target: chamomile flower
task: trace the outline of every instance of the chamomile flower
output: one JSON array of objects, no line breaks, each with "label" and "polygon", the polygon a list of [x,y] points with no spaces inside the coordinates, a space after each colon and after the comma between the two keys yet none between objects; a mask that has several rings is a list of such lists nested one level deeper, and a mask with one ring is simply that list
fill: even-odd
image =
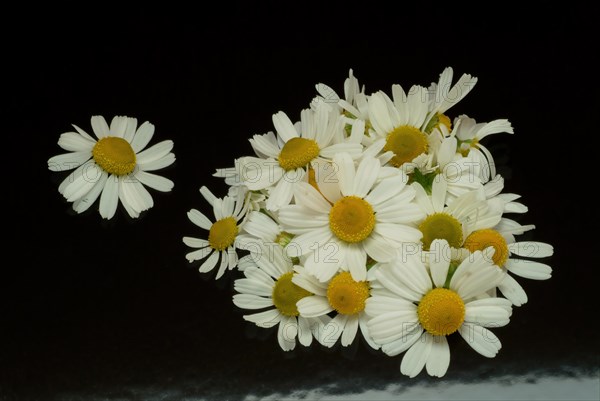
[{"label": "chamomile flower", "polygon": [[78,213],[85,212],[100,196],[99,213],[103,218],[111,219],[115,213],[120,200],[129,215],[135,219],[140,213],[152,207],[154,203],[152,197],[144,186],[163,192],[169,192],[173,187],[173,181],[149,172],[169,166],[176,160],[172,151],[174,141],[166,140],[144,150],[153,137],[155,128],[148,121],[138,127],[136,118],[117,116],[112,119],[110,127],[102,116],[92,116],[91,121],[92,128],[97,140],[77,126],[73,125],[76,132],[65,132],[60,137],[58,143],[61,148],[70,152],[53,157],[48,160],[48,166],[51,171],[62,171],[76,169],[59,185],[59,191],[69,202],[73,202],[73,209]]},{"label": "chamomile flower", "polygon": [[266,309],[260,312],[243,316],[245,320],[255,323],[258,327],[267,328],[278,325],[278,342],[283,351],[292,351],[296,345],[296,337],[303,346],[309,346],[312,342],[313,334],[318,336],[322,331],[322,319],[311,319],[298,314],[297,302],[312,295],[310,291],[300,287],[293,282],[294,268],[290,259],[285,256],[281,249],[278,251],[262,246],[260,251],[249,261],[249,265],[244,270],[245,278],[235,280],[234,289],[239,293],[233,296],[233,303],[240,308],[250,310]]},{"label": "chamomile flower", "polygon": [[285,231],[296,235],[286,248],[291,256],[306,256],[305,267],[308,273],[314,275],[320,282],[328,282],[340,269],[350,271],[354,280],[363,282],[366,278],[366,268],[367,256],[376,261],[389,261],[396,256],[397,250],[403,242],[418,242],[422,233],[412,226],[425,215],[413,201],[415,194],[414,188],[406,185],[408,179],[402,171],[396,169],[396,174],[378,181],[381,165],[376,158],[363,158],[357,168],[349,154],[342,153],[335,156],[333,163],[338,167],[336,183],[338,190],[335,198],[326,198],[312,185],[302,182],[297,184],[294,193],[296,203],[280,209],[279,216],[280,223]]},{"label": "chamomile flower", "polygon": [[331,348],[341,336],[341,346],[348,346],[353,342],[359,329],[367,342],[373,349],[379,349],[378,345],[373,342],[369,333],[367,325],[368,316],[365,312],[365,303],[370,295],[369,281],[356,281],[348,271],[339,272],[327,282],[321,282],[309,274],[302,267],[296,267],[296,274],[291,281],[301,288],[314,294],[298,300],[297,305],[300,316],[315,318],[327,316],[331,312],[335,312],[335,317],[326,323],[325,331],[329,334],[321,339],[321,344]]},{"label": "chamomile flower", "polygon": [[209,231],[207,240],[191,237],[183,237],[183,241],[187,246],[198,249],[188,253],[186,257],[190,263],[197,260],[205,259],[198,270],[203,274],[214,269],[220,258],[220,262],[215,279],[219,279],[227,269],[232,269],[237,266],[238,260],[236,249],[236,239],[240,230],[239,223],[246,214],[247,204],[245,198],[233,198],[226,196],[222,199],[216,197],[204,185],[200,190],[201,194],[212,207],[215,218],[215,223],[195,208],[188,212],[188,218],[197,226]]},{"label": "chamomile flower", "polygon": [[362,152],[361,137],[357,136],[345,137],[341,116],[335,112],[326,103],[320,103],[315,111],[308,109],[302,111],[300,124],[294,125],[285,113],[279,112],[273,116],[273,122],[277,132],[277,137],[272,133],[262,135],[255,135],[250,141],[253,148],[259,157],[245,157],[240,160],[241,175],[244,185],[251,190],[264,190],[269,194],[265,205],[268,210],[275,211],[291,202],[295,185],[303,179],[311,162],[318,159],[330,160],[337,152],[347,152],[355,158],[359,158]]},{"label": "chamomile flower", "polygon": [[488,123],[478,123],[473,119],[465,115],[461,115],[454,124],[460,123],[454,133],[458,141],[458,151],[465,155],[469,154],[481,166],[480,171],[482,181],[487,182],[496,175],[496,169],[492,154],[485,146],[480,143],[482,139],[490,135],[500,133],[506,133],[513,134],[514,132],[510,122],[505,119],[500,119],[492,121]]},{"label": "chamomile flower", "polygon": [[375,143],[384,142],[383,150],[393,152],[394,156],[389,163],[396,167],[401,167],[407,163],[415,161],[420,165],[425,163],[418,157],[426,157],[429,146],[429,134],[424,132],[426,122],[429,110],[429,102],[425,88],[420,86],[412,86],[407,95],[400,85],[392,85],[393,102],[383,91],[376,92],[369,97],[368,104],[369,120],[372,127]]},{"label": "chamomile flower", "polygon": [[[486,327],[499,327],[508,324],[511,313],[510,302],[503,298],[490,298],[476,299],[477,295],[484,294],[502,281],[505,273],[492,264],[493,248],[488,248],[483,251],[477,251],[458,265],[446,257],[429,257],[428,269],[418,254],[409,254],[388,264],[381,265],[375,272],[375,280],[384,290],[366,300],[366,313],[373,317],[367,324],[371,336],[387,355],[394,356],[407,351],[402,360],[400,368],[402,374],[415,378],[425,367],[430,376],[444,377],[450,362],[450,351],[446,337],[458,331],[472,348],[485,357],[493,358],[501,348],[500,340]],[[448,244],[444,240],[435,242],[434,247],[442,249],[447,248]]]},{"label": "chamomile flower", "polygon": [[553,247],[548,243],[529,241],[516,241],[514,234],[520,234],[535,227],[531,225],[523,226],[512,220],[504,218],[495,228],[483,229],[472,232],[465,240],[463,247],[472,252],[492,246],[495,250],[493,258],[493,263],[500,268],[509,272],[504,278],[502,282],[498,284],[498,288],[507,299],[511,301],[514,306],[521,306],[529,300],[523,288],[511,275],[512,274],[528,279],[539,280],[548,280],[551,276],[552,268],[546,264],[522,258],[545,258],[553,255]]},{"label": "chamomile flower", "polygon": [[498,199],[486,199],[483,189],[471,191],[449,200],[447,196],[447,182],[443,179],[433,181],[431,195],[428,195],[421,185],[417,183],[411,184],[416,193],[416,202],[426,214],[426,217],[418,222],[418,227],[422,234],[422,245],[424,250],[429,250],[432,242],[437,239],[445,239],[452,248],[461,248],[465,240],[473,231],[496,226],[501,220],[504,207],[504,203]]}]

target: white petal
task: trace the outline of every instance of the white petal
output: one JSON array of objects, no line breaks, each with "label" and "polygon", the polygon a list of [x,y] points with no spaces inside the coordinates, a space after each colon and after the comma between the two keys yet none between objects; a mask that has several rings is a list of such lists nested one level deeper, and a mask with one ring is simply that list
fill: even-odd
[{"label": "white petal", "polygon": [[375,260],[379,262],[386,262],[391,260],[397,255],[397,251],[392,246],[383,236],[373,233],[363,241],[362,244],[368,255]]},{"label": "white petal", "polygon": [[297,337],[298,331],[297,322],[295,317],[282,316],[281,320],[278,327],[278,342],[283,351],[290,351],[294,349],[296,344],[295,338]]},{"label": "white petal", "polygon": [[47,163],[49,170],[54,171],[64,171],[68,170],[73,169],[81,165],[87,161],[91,158],[91,151],[82,151],[78,152],[72,152],[55,156],[49,159]]},{"label": "white petal", "polygon": [[370,191],[378,177],[381,165],[378,159],[374,158],[363,158],[357,168],[353,187],[352,194],[361,198],[365,197],[369,191]]},{"label": "white petal", "polygon": [[310,319],[299,316],[297,319],[298,323],[298,338],[300,343],[304,346],[310,346],[312,342],[312,336],[310,324]]},{"label": "white petal", "polygon": [[274,126],[277,132],[283,141],[287,142],[291,139],[298,136],[293,124],[289,118],[284,112],[281,111],[275,114],[274,114],[272,118]]},{"label": "white petal", "polygon": [[341,345],[345,347],[350,345],[354,340],[356,336],[358,329],[359,323],[359,319],[358,315],[353,315],[348,317],[345,327],[341,336]]},{"label": "white petal", "polygon": [[397,175],[393,177],[387,178],[378,183],[375,187],[365,198],[366,201],[373,205],[377,205],[388,200],[393,198],[402,191],[408,179],[406,175],[402,173]]},{"label": "white petal", "polygon": [[183,237],[183,241],[187,246],[195,248],[203,248],[209,246],[209,242],[207,240],[195,238],[193,237]]},{"label": "white petal", "polygon": [[508,270],[512,273],[525,278],[536,280],[545,280],[550,278],[552,273],[552,268],[545,264],[526,260],[510,259],[504,264]]},{"label": "white petal", "polygon": [[149,187],[162,192],[170,192],[175,184],[170,180],[164,177],[143,171],[137,171],[135,174],[135,178],[139,180],[143,184]]},{"label": "white petal", "polygon": [[257,295],[258,296],[271,297],[273,292],[273,286],[267,284],[260,281],[244,278],[234,281],[234,290],[240,293]]},{"label": "white petal", "polygon": [[540,242],[525,241],[521,241],[521,242],[509,244],[508,247],[510,252],[520,256],[526,257],[537,258],[548,257],[553,255],[553,249],[552,245]]},{"label": "white petal", "polygon": [[319,213],[328,213],[331,208],[331,206],[315,188],[311,185],[305,182],[298,182],[294,188],[294,193],[295,203],[302,206],[309,208],[309,209]]},{"label": "white petal", "polygon": [[336,153],[348,153],[352,158],[356,159],[361,155],[363,147],[360,143],[339,143],[337,144],[331,145],[321,150],[320,156],[325,158],[332,159]]},{"label": "white petal", "polygon": [[405,351],[418,341],[420,339],[423,332],[423,328],[419,324],[413,323],[410,330],[406,330],[404,335],[391,342],[382,345],[382,351],[389,356],[395,356]]},{"label": "white petal", "polygon": [[418,321],[416,307],[412,310],[402,310],[384,313],[369,320],[368,324],[370,332],[376,342],[380,344],[386,344],[403,338],[412,337],[413,332],[421,330]]},{"label": "white petal", "polygon": [[191,263],[197,260],[201,260],[207,257],[209,254],[214,252],[213,248],[208,247],[204,247],[188,253],[185,256],[187,260]]},{"label": "white petal", "polygon": [[195,209],[191,209],[187,214],[188,218],[196,225],[204,229],[209,230],[212,226],[213,223],[202,213]]},{"label": "white petal", "polygon": [[77,213],[82,213],[88,209],[95,202],[102,191],[105,185],[108,175],[105,171],[102,171],[100,179],[96,181],[92,189],[85,195],[79,199],[74,203],[73,208]]},{"label": "white petal", "polygon": [[118,178],[111,174],[107,179],[100,200],[99,210],[100,214],[103,218],[110,219],[114,216],[118,205],[119,195],[119,185]]},{"label": "white petal", "polygon": [[109,128],[107,123],[103,116],[92,116],[91,119],[91,125],[94,133],[97,137],[99,139],[106,136],[109,136]]},{"label": "white petal", "polygon": [[511,276],[507,274],[502,281],[498,286],[503,295],[509,300],[516,306],[520,306],[527,303],[528,299],[527,295],[519,283],[515,280]]},{"label": "white petal", "polygon": [[301,316],[306,317],[315,317],[319,316],[324,315],[332,311],[333,309],[326,298],[321,296],[309,296],[299,300],[297,303],[298,310]]},{"label": "white petal", "polygon": [[130,143],[131,143],[134,137],[137,127],[137,120],[138,119],[129,117],[128,119],[127,117],[127,124],[125,132],[123,136],[124,139]]},{"label": "white petal", "polygon": [[219,253],[218,251],[214,251],[202,264],[199,268],[199,272],[204,273],[211,271],[216,265],[218,261],[219,257]]},{"label": "white petal", "polygon": [[[432,278],[435,286],[439,288],[444,286],[447,277],[450,261],[448,258],[443,257],[443,253],[430,254],[429,263]],[[441,240],[437,239],[432,242],[430,249],[439,249],[444,250],[448,249],[448,244],[446,240]]]},{"label": "white petal", "polygon": [[491,358],[495,357],[501,348],[500,340],[489,330],[483,327],[473,324],[464,323],[459,329],[459,333],[472,348],[480,354],[486,357]]},{"label": "white petal", "polygon": [[339,183],[339,187],[343,195],[346,196],[354,195],[353,193],[355,177],[355,172],[354,163],[351,158],[347,153],[340,153],[335,156],[333,160],[334,165],[337,165],[337,172]]},{"label": "white petal", "polygon": [[345,244],[345,257],[346,267],[350,272],[354,281],[366,281],[367,272],[366,267],[367,255],[364,249],[361,245],[355,244]]},{"label": "white petal", "polygon": [[435,212],[442,212],[444,208],[446,201],[447,186],[448,184],[444,176],[439,173],[435,178],[433,183],[431,201]]},{"label": "white petal", "polygon": [[443,377],[447,371],[450,361],[450,350],[445,336],[437,336],[433,338],[431,351],[426,364],[427,373],[431,376],[438,377]]},{"label": "white petal", "polygon": [[75,152],[85,152],[83,151],[91,152],[95,145],[95,141],[90,140],[77,133],[73,132],[62,133],[59,139],[58,144],[60,147],[68,151]]},{"label": "white petal", "polygon": [[234,304],[239,307],[245,309],[260,309],[268,307],[273,305],[272,300],[268,298],[265,298],[254,295],[248,294],[237,294],[233,296]]},{"label": "white petal", "polygon": [[268,328],[274,326],[281,321],[282,316],[277,309],[271,309],[269,310],[249,315],[243,315],[244,320],[254,323],[259,327],[264,328]]},{"label": "white petal", "polygon": [[327,291],[327,286],[317,280],[311,276],[307,274],[295,274],[292,279],[292,282],[302,288],[314,294],[322,297],[326,297]]},{"label": "white petal", "polygon": [[96,143],[96,139],[95,139],[75,124],[72,124],[73,128],[84,138],[94,143]]},{"label": "white petal", "polygon": [[359,328],[363,336],[363,337],[370,347],[376,350],[380,348],[379,344],[375,343],[370,333],[368,326],[368,322],[369,316],[365,313],[361,313],[359,316]]},{"label": "white petal", "polygon": [[167,155],[172,149],[174,145],[173,140],[166,140],[156,144],[149,148],[141,152],[136,155],[136,159],[139,164],[146,164],[152,162],[161,158]]},{"label": "white petal", "polygon": [[126,130],[128,117],[123,116],[114,116],[111,122],[109,130],[110,136],[119,137],[119,138],[123,138]]},{"label": "white petal", "polygon": [[432,346],[432,337],[425,332],[421,337],[406,353],[402,360],[400,369],[402,374],[406,375],[412,378],[416,376],[421,372],[429,357]]},{"label": "white petal", "polygon": [[136,154],[143,150],[153,137],[155,129],[154,125],[147,121],[138,128],[132,141],[131,145],[133,149]]},{"label": "white petal", "polygon": [[169,166],[175,162],[175,155],[172,153],[168,153],[167,155],[159,159],[146,163],[138,163],[139,168],[144,171],[153,171],[161,169]]},{"label": "white petal", "polygon": [[219,279],[223,275],[226,270],[228,266],[229,259],[227,253],[228,252],[222,251],[219,252],[220,256],[220,260],[219,267],[216,274],[215,279]]},{"label": "white petal", "polygon": [[[478,304],[476,300],[465,305],[465,322],[472,323],[486,327],[500,327],[508,324],[511,313],[504,305],[500,306],[501,305]],[[504,300],[509,304],[510,304],[510,301]]]},{"label": "white petal", "polygon": [[[286,247],[287,254],[292,257],[298,257],[312,252],[316,252],[319,248],[327,247],[327,249],[333,251],[337,244],[337,242],[331,241],[332,237],[332,234],[328,226],[312,230],[309,232],[294,237],[290,243]],[[331,252],[327,252],[328,256]]]}]

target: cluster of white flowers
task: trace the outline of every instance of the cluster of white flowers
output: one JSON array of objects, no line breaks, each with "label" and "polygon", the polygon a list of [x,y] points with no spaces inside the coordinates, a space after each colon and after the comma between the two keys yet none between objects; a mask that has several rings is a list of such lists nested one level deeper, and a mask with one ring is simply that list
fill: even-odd
[{"label": "cluster of white flowers", "polygon": [[[486,357],[494,357],[501,348],[500,340],[487,328],[507,325],[513,308],[527,302],[527,294],[512,276],[541,280],[551,277],[550,266],[524,258],[550,257],[554,249],[545,242],[518,242],[514,237],[534,228],[507,218],[505,214],[526,212],[528,208],[516,201],[520,196],[503,192],[504,179],[497,174],[491,153],[481,142],[488,134],[513,133],[512,125],[505,118],[481,124],[463,114],[451,120],[447,111],[471,91],[478,79],[466,74],[452,84],[453,70],[447,67],[430,87],[414,85],[407,92],[399,85],[392,85],[391,96],[382,91],[367,95],[351,72],[344,86],[344,99],[324,83],[317,85],[318,95],[295,123],[284,111],[273,115],[274,132],[254,136],[249,140],[256,155],[237,158],[233,167],[216,171],[230,187],[227,197],[218,198],[203,186],[201,193],[214,209],[214,222],[196,209],[188,214],[193,223],[208,231],[208,239],[184,238],[186,244],[197,249],[187,255],[189,262],[205,258],[199,270],[207,273],[219,265],[215,278],[236,267],[245,277],[235,280],[233,303],[249,312],[243,318],[263,328],[278,326],[278,343],[284,351],[294,350],[297,341],[308,347],[314,339],[324,347],[348,346],[360,335],[369,346],[393,357],[404,352],[400,372],[413,378],[425,368],[430,375],[442,377],[449,367],[450,353],[446,337],[458,332],[474,350]],[[247,254],[238,259],[238,250]]]},{"label": "cluster of white flowers", "polygon": [[[194,249],[185,256],[191,262],[201,260],[200,273],[213,272],[218,280],[228,270],[238,269],[244,277],[235,280],[233,303],[248,312],[243,318],[263,328],[278,326],[278,343],[284,351],[294,350],[297,341],[307,347],[315,340],[324,347],[347,346],[361,336],[369,346],[393,357],[404,352],[400,372],[414,378],[425,367],[430,376],[443,376],[449,367],[450,353],[446,337],[458,332],[477,353],[493,358],[501,348],[500,340],[487,328],[507,325],[514,307],[527,303],[527,294],[512,275],[538,280],[549,279],[551,267],[530,259],[552,256],[553,247],[542,242],[518,241],[515,237],[535,228],[531,225],[522,225],[504,215],[528,211],[515,194],[503,193],[504,179],[497,174],[491,152],[480,142],[489,135],[514,132],[505,118],[480,124],[464,114],[451,119],[447,112],[473,89],[478,79],[466,74],[453,84],[453,70],[447,67],[429,87],[414,85],[407,92],[399,85],[392,85],[391,96],[381,90],[367,95],[351,72],[344,85],[344,99],[324,83],[317,85],[318,94],[295,122],[281,110],[272,116],[274,131],[249,139],[256,155],[237,158],[233,167],[219,170],[214,174],[225,179],[230,191],[220,199],[204,186],[199,191],[213,208],[214,220],[195,209],[188,211],[189,220],[209,233],[205,238],[183,237],[184,244]],[[49,169],[57,171],[76,168],[58,189],[80,214],[100,197],[99,212],[107,220],[114,216],[119,200],[132,218],[154,205],[145,185],[160,191],[171,191],[173,182],[148,172],[168,166],[175,160],[172,141],[163,141],[144,151],[154,132],[154,126],[147,122],[138,127],[134,118],[115,117],[110,125],[98,115],[90,121],[98,141],[79,128],[62,135],[58,145],[70,152],[49,159]]]}]

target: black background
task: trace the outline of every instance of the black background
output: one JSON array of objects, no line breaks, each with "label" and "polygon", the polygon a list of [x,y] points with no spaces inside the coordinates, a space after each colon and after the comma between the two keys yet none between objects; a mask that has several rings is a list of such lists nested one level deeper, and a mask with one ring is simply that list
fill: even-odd
[{"label": "black background", "polygon": [[[521,194],[530,211],[518,221],[538,227],[525,238],[552,243],[556,254],[547,262],[554,267],[553,279],[543,282],[520,280],[530,297],[529,303],[515,310],[510,325],[494,331],[504,343],[500,354],[492,361],[477,355],[461,338],[451,338],[451,365],[444,381],[478,382],[511,375],[540,377],[551,374],[574,376],[598,373],[596,318],[598,268],[596,248],[597,201],[588,189],[596,184],[597,149],[590,138],[597,135],[597,108],[588,52],[578,51],[578,44],[590,39],[583,30],[585,9],[544,9],[534,12],[490,6],[485,12],[458,7],[418,9],[369,3],[329,5],[219,5],[218,10],[179,10],[178,16],[157,18],[116,9],[97,19],[96,12],[82,12],[73,18],[4,16],[16,24],[3,35],[6,73],[4,152],[4,235],[8,238],[0,283],[0,399],[78,399],[95,396],[111,399],[145,399],[158,394],[170,394],[166,399],[187,397],[236,398],[326,386],[332,393],[384,387],[390,383],[435,383],[423,373],[412,381],[399,374],[400,357],[390,358],[358,341],[349,349],[325,350],[315,345],[286,354],[278,348],[275,332],[251,328],[231,302],[233,273],[216,282],[187,263],[181,237],[205,235],[185,217],[190,207],[210,211],[197,189],[205,184],[221,197],[227,188],[212,175],[214,168],[231,166],[234,158],[252,153],[246,138],[272,129],[271,115],[281,109],[296,120],[315,94],[314,85],[323,81],[341,93],[350,67],[368,91],[388,90],[392,83],[429,85],[447,65],[453,67],[457,76],[465,72],[480,77],[474,92],[448,113],[452,116],[464,113],[481,121],[509,117],[516,135],[497,135],[488,140],[506,179],[506,191]],[[74,123],[91,133],[90,115],[130,115],[157,125],[153,142],[174,139],[177,163],[159,173],[175,181],[174,191],[165,195],[151,190],[156,206],[136,220],[129,219],[121,205],[114,220],[104,222],[95,209],[76,216],[56,189],[66,174],[48,172],[46,159],[63,152],[55,142]]]}]

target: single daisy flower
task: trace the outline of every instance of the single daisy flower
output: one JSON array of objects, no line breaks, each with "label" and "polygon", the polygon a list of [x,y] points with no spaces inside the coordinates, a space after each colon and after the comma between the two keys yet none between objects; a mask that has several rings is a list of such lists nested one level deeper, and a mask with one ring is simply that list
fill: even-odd
[{"label": "single daisy flower", "polygon": [[376,92],[369,97],[368,103],[369,121],[372,127],[371,134],[376,144],[383,142],[383,151],[392,151],[394,155],[390,162],[394,167],[401,167],[408,163],[414,162],[420,165],[425,163],[417,158],[426,158],[428,154],[430,135],[424,131],[429,109],[429,102],[425,88],[420,86],[412,86],[407,95],[400,85],[392,85],[393,102],[383,91]]},{"label": "single daisy flower", "polygon": [[325,198],[322,193],[310,184],[301,182],[296,185],[294,194],[296,203],[280,209],[278,217],[283,228],[286,232],[296,235],[286,247],[290,256],[306,256],[305,269],[322,282],[327,282],[341,269],[350,271],[354,280],[363,282],[366,278],[367,256],[378,262],[388,261],[395,257],[398,249],[403,242],[418,242],[422,233],[413,226],[415,222],[421,220],[424,215],[418,206],[412,202],[415,195],[414,189],[406,184],[408,179],[402,171],[396,169],[396,174],[378,181],[381,165],[376,158],[363,158],[356,168],[350,155],[342,153],[334,157],[333,163],[337,168],[337,178],[336,183],[338,190],[335,198]]},{"label": "single daisy flower", "polygon": [[[473,231],[465,240],[463,247],[472,252],[492,246],[495,250],[492,262],[501,269],[518,276],[529,279],[538,280],[546,280],[550,278],[552,273],[552,268],[546,264],[522,258],[545,258],[553,255],[553,247],[548,243],[529,241],[516,241],[514,234],[520,234],[535,227],[533,225],[523,226],[512,220],[504,218],[496,227],[492,228]],[[507,299],[511,301],[513,305],[518,306],[525,304],[529,299],[522,286],[508,273],[497,287]]]},{"label": "single daisy flower", "polygon": [[[378,268],[374,273],[375,279],[385,290],[380,294],[373,294],[366,302],[366,313],[374,317],[368,321],[369,332],[387,355],[394,356],[406,351],[400,366],[401,373],[414,378],[425,367],[429,375],[440,377],[445,376],[450,360],[450,351],[446,337],[458,331],[472,348],[485,357],[493,358],[501,348],[500,340],[486,327],[500,327],[508,324],[511,313],[510,302],[503,298],[474,299],[500,283],[506,274],[491,263],[494,252],[494,248],[488,248],[483,251],[477,251],[459,264],[452,262],[449,258],[430,255],[428,268],[417,254],[410,254]],[[449,244],[442,240],[435,248],[447,249]]]},{"label": "single daisy flower", "polygon": [[232,269],[238,265],[238,256],[236,250],[236,239],[240,230],[239,224],[246,214],[247,204],[245,198],[232,198],[226,195],[223,199],[217,198],[204,185],[199,191],[213,208],[215,222],[213,222],[201,212],[192,208],[187,214],[192,223],[203,229],[208,230],[208,239],[202,239],[191,237],[183,237],[183,241],[187,246],[198,249],[188,253],[185,258],[190,262],[205,259],[198,270],[203,274],[214,269],[220,258],[220,262],[215,279],[219,279],[227,269]]},{"label": "single daisy flower", "polygon": [[155,128],[148,121],[137,127],[137,119],[118,115],[111,120],[110,128],[103,116],[92,116],[91,125],[96,138],[92,137],[80,128],[74,125],[75,132],[66,132],[60,136],[58,143],[61,148],[70,152],[53,157],[48,160],[48,166],[51,171],[62,171],[76,169],[59,185],[59,191],[69,202],[73,202],[73,209],[78,213],[85,212],[100,196],[99,213],[104,219],[110,219],[115,215],[119,200],[132,218],[137,218],[139,214],[153,206],[153,198],[144,186],[163,192],[170,192],[174,185],[171,180],[148,172],[169,166],[176,160],[172,151],[174,141],[166,140],[144,150],[153,137]]},{"label": "single daisy flower", "polygon": [[311,162],[317,159],[331,160],[334,155],[339,152],[347,152],[355,158],[361,157],[362,149],[360,136],[352,136],[345,138],[341,116],[333,111],[326,103],[320,103],[315,111],[308,109],[302,111],[300,124],[294,125],[285,113],[279,112],[273,116],[273,122],[277,132],[277,137],[272,133],[262,135],[255,135],[250,141],[253,148],[259,157],[245,157],[240,160],[241,176],[245,186],[252,190],[266,190],[268,194],[266,205],[267,210],[275,211],[291,202],[295,185],[303,179]]},{"label": "single daisy flower", "polygon": [[433,181],[431,195],[428,195],[419,183],[413,183],[412,186],[415,190],[415,200],[425,213],[426,217],[417,222],[418,227],[422,234],[422,245],[424,250],[428,251],[433,241],[437,239],[445,239],[452,248],[461,248],[466,238],[474,231],[495,226],[500,222],[504,208],[504,203],[499,199],[486,199],[483,189],[467,192],[453,199],[447,198],[447,182],[443,179]]},{"label": "single daisy flower", "polygon": [[245,320],[255,323],[258,327],[269,328],[278,325],[278,342],[283,351],[292,351],[296,345],[296,337],[303,346],[309,346],[312,342],[313,334],[323,333],[320,328],[322,324],[320,319],[308,318],[300,315],[297,306],[297,302],[313,294],[293,283],[294,267],[290,259],[285,256],[282,249],[278,252],[264,247],[254,258],[248,259],[249,265],[244,270],[244,278],[235,281],[234,289],[239,293],[233,296],[233,303],[240,308],[249,310],[266,309],[260,312],[243,316]]},{"label": "single daisy flower", "polygon": [[335,312],[335,317],[326,323],[323,331],[329,335],[321,337],[321,344],[331,348],[341,336],[341,346],[349,346],[354,340],[359,328],[363,336],[369,345],[376,350],[380,347],[372,341],[367,325],[368,316],[365,312],[365,303],[370,295],[369,281],[356,281],[348,271],[341,271],[326,282],[321,282],[298,266],[292,282],[312,294],[299,300],[297,306],[300,315],[309,318],[318,318],[327,316],[331,312]]}]

